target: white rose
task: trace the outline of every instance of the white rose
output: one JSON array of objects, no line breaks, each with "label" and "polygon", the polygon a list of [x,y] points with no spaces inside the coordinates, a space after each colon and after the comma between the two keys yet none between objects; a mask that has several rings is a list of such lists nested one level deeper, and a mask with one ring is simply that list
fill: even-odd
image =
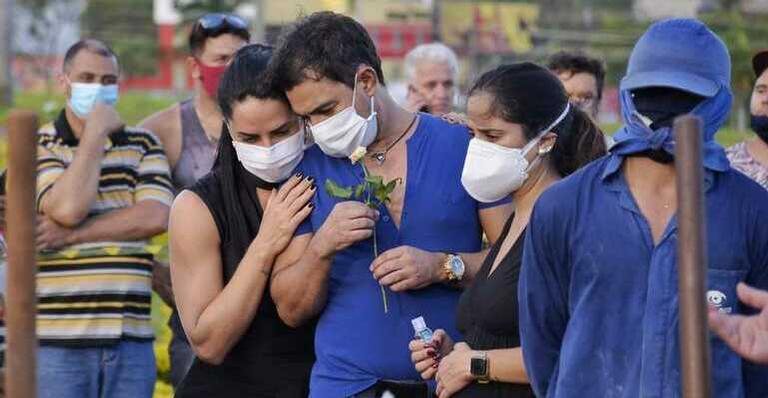
[{"label": "white rose", "polygon": [[359,146],[361,147],[356,148],[353,152],[349,157],[349,158],[353,164],[355,164],[365,157],[364,156],[368,153],[366,147]]}]

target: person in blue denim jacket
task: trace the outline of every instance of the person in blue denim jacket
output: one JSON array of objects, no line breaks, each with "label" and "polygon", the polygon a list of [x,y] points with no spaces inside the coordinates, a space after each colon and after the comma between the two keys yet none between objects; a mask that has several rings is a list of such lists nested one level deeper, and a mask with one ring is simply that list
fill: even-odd
[{"label": "person in blue denim jacket", "polygon": [[753,362],[768,365],[768,291],[756,289],[745,284],[741,283],[737,286],[737,293],[740,301],[760,312],[756,314],[748,316],[737,314],[729,314],[718,311],[716,307],[710,305],[709,322],[711,329],[716,333],[735,351],[744,358]]},{"label": "person in blue denim jacket", "polygon": [[[681,395],[678,287],[676,256],[678,231],[672,122],[678,115],[692,113],[703,119],[703,156],[708,268],[707,273],[707,301],[724,313],[747,313],[752,310],[739,302],[735,288],[740,281],[765,290],[768,286],[768,192],[730,166],[723,149],[713,138],[727,118],[733,101],[730,86],[731,65],[728,50],[721,40],[701,22],[689,19],[670,19],[653,24],[634,47],[620,91],[624,125],[615,136],[617,142],[607,157],[598,160],[551,187],[537,202],[528,228],[519,291],[522,348],[527,372],[536,394],[541,397],[676,397]],[[768,397],[768,369],[744,361],[714,334],[711,340],[713,397]]]}]

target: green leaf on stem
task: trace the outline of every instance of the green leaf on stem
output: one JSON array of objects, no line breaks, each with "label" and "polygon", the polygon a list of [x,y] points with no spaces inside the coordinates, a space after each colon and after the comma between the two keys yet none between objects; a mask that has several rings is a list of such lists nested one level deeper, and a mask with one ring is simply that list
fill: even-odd
[{"label": "green leaf on stem", "polygon": [[385,186],[387,195],[391,194],[394,190],[398,184],[402,182],[401,178],[397,178],[397,179],[392,180]]},{"label": "green leaf on stem", "polygon": [[402,180],[398,178],[390,181],[386,184],[381,184],[374,187],[374,196],[380,203],[385,204],[391,202],[389,197],[396,187],[398,183]]},{"label": "green leaf on stem", "polygon": [[355,187],[354,196],[355,199],[359,200],[363,195],[365,191],[365,187],[366,187],[365,183],[361,183]]},{"label": "green leaf on stem", "polygon": [[348,199],[352,198],[353,191],[351,187],[344,187],[340,186],[333,181],[328,178],[325,183],[325,188],[327,193],[332,197],[342,199]]},{"label": "green leaf on stem", "polygon": [[377,187],[381,185],[383,185],[383,178],[382,176],[372,175],[366,175],[365,179],[373,188]]}]

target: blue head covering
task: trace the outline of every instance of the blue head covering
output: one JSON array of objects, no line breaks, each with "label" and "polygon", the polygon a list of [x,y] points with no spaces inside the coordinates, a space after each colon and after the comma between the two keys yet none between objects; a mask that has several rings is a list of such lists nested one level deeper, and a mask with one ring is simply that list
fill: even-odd
[{"label": "blue head covering", "polygon": [[610,152],[620,155],[627,155],[653,149],[662,149],[674,155],[674,139],[671,127],[662,127],[653,131],[639,115],[632,100],[631,90],[647,87],[667,87],[690,92],[706,98],[690,112],[702,118],[704,138],[704,167],[718,171],[728,170],[729,163],[721,146],[714,141],[715,134],[725,122],[731,109],[732,95],[730,88],[731,66],[729,53],[724,43],[701,22],[691,19],[670,19],[653,24],[635,46],[630,57],[627,72],[620,85],[620,99],[623,119],[625,124],[614,136],[617,142]]}]

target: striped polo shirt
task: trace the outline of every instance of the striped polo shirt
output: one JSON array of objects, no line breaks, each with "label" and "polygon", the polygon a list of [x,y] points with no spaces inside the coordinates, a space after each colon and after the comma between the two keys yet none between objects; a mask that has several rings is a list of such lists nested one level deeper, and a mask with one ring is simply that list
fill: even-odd
[{"label": "striped polo shirt", "polygon": [[[152,340],[153,334],[150,318],[152,264],[153,256],[146,241],[107,241],[78,244],[53,251],[43,251],[38,254],[37,294],[38,298],[37,330],[41,345],[96,346],[115,343],[122,339]],[[127,127],[108,138],[102,163],[97,198],[91,205],[88,219],[113,211],[129,207],[142,200],[154,200],[170,206],[173,196],[168,162],[158,138],[146,130]],[[37,205],[40,210],[41,198],[51,189],[76,156],[78,142],[63,111],[53,123],[42,127],[38,133],[38,152]]]}]

